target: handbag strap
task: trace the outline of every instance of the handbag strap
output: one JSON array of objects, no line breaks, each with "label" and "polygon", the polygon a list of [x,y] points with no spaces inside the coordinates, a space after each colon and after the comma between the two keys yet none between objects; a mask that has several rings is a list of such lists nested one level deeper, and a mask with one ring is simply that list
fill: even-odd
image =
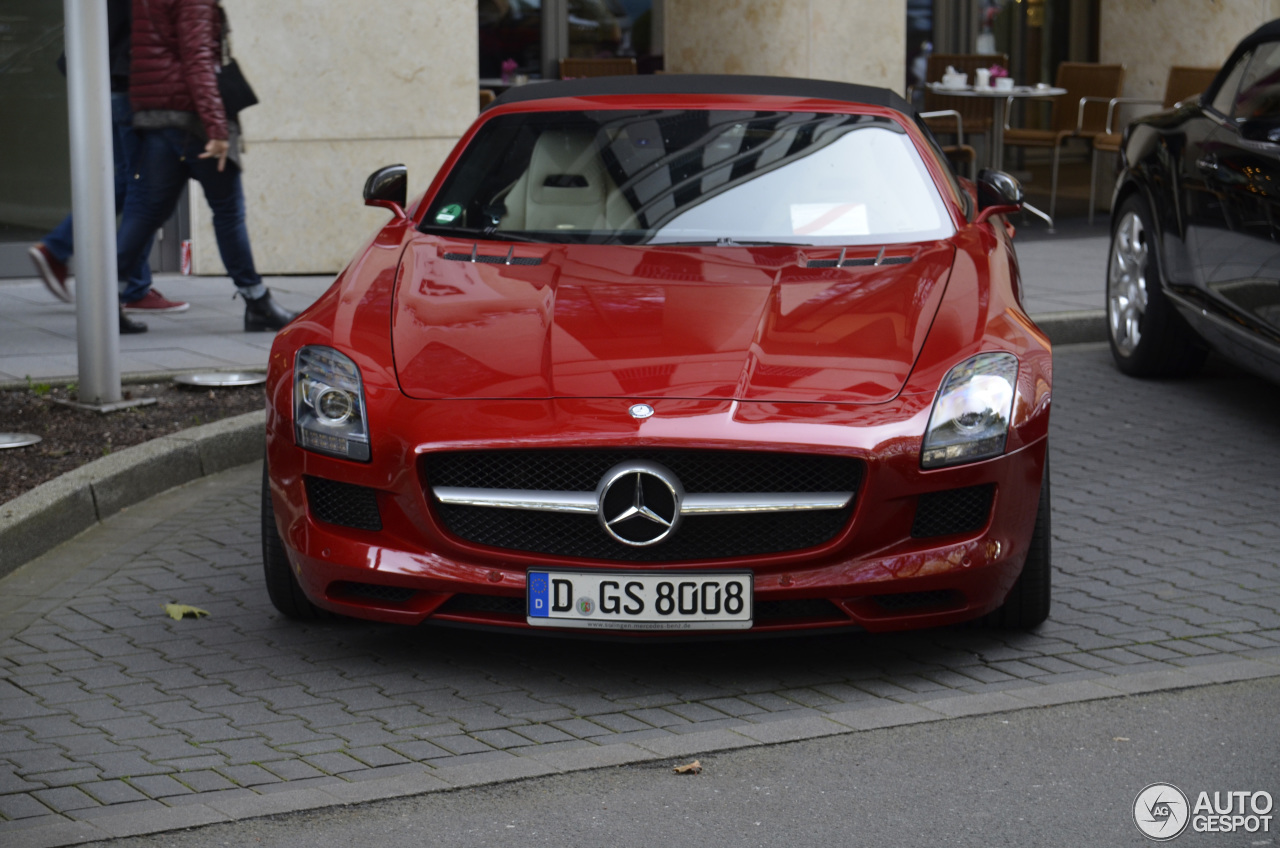
[{"label": "handbag strap", "polygon": [[233,61],[230,39],[230,29],[229,20],[221,3],[217,3],[216,7],[218,11],[220,20],[220,35],[222,58],[222,65],[227,65]]}]

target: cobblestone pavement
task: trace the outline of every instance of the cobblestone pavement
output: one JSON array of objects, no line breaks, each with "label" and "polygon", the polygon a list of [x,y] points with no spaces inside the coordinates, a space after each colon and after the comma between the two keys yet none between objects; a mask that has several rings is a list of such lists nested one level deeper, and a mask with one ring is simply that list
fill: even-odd
[{"label": "cobblestone pavement", "polygon": [[[1038,705],[1280,674],[1280,528],[1275,520],[1276,479],[1280,477],[1280,392],[1219,362],[1196,380],[1140,383],[1117,375],[1103,346],[1058,350],[1052,432],[1056,590],[1053,618],[1033,634],[1007,634],[969,626],[898,635],[847,635],[675,645],[601,643],[338,621],[303,627],[274,615],[261,584],[257,523],[259,468],[247,467],[201,481],[135,507],[0,581],[0,837],[6,846],[55,845],[611,764],[654,759]],[[204,608],[210,617],[172,621],[160,607],[174,601]]]}]

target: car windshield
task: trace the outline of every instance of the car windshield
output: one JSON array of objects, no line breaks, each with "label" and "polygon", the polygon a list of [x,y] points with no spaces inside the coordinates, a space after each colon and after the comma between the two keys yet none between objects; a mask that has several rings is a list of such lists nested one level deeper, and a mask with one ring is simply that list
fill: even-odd
[{"label": "car windshield", "polygon": [[425,214],[422,231],[481,238],[578,243],[669,243],[845,245],[897,243],[945,238],[955,233],[940,194],[910,138],[898,124],[885,117],[814,112],[674,109],[670,110],[538,112],[498,116],[487,122],[467,147]]}]

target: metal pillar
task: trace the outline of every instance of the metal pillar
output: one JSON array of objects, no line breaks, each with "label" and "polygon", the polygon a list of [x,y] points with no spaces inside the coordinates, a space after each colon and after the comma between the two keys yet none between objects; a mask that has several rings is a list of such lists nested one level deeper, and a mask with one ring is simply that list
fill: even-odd
[{"label": "metal pillar", "polygon": [[119,360],[118,303],[114,193],[113,135],[111,117],[107,8],[105,0],[63,0],[64,9],[74,230],[77,286],[76,291],[79,402],[91,405],[113,404],[122,400]]}]

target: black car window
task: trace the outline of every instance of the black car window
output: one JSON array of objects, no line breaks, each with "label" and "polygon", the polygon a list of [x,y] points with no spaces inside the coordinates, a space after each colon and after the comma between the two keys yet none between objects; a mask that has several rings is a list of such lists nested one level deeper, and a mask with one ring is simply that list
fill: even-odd
[{"label": "black car window", "polygon": [[1241,81],[1230,115],[1233,119],[1248,120],[1280,116],[1280,43],[1268,43],[1260,46],[1255,50]]},{"label": "black car window", "polygon": [[1231,115],[1236,93],[1239,89],[1241,78],[1250,61],[1252,54],[1247,52],[1235,65],[1216,93],[1211,105],[1213,110],[1225,116]]}]

